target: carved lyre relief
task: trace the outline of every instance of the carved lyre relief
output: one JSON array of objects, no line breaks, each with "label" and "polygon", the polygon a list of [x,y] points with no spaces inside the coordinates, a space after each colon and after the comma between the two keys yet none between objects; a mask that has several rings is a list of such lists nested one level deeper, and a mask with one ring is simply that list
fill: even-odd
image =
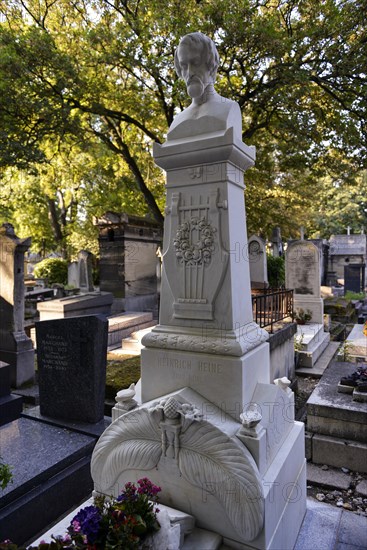
[{"label": "carved lyre relief", "polygon": [[221,234],[220,211],[227,208],[226,201],[219,202],[219,189],[215,189],[207,196],[188,197],[181,193],[173,193],[170,210],[171,226],[170,245],[165,256],[167,278],[174,297],[174,317],[186,319],[201,319],[210,320],[214,319],[214,303],[226,270],[228,261],[228,253],[223,249]]}]

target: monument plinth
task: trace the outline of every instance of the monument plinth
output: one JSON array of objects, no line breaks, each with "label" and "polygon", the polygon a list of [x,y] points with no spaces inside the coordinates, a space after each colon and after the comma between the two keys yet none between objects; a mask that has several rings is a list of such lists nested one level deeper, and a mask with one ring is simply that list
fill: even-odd
[{"label": "monument plinth", "polygon": [[25,292],[24,281],[24,255],[31,245],[31,238],[19,239],[15,234],[13,226],[9,224],[4,224],[0,229],[0,360],[9,364],[11,368],[11,385],[17,387],[34,379],[34,351],[31,339],[27,336],[24,330],[24,296]]},{"label": "monument plinth", "polygon": [[[163,249],[160,324],[143,338],[142,363],[142,400],[146,401],[186,386],[194,387],[205,397],[238,419],[244,403],[249,403],[257,381],[269,383],[268,333],[253,322],[248,256],[243,171],[254,164],[256,148],[247,146],[235,135],[233,127],[220,132],[198,136],[189,141],[185,138],[167,141],[162,145],[155,144],[154,153],[156,163],[167,171],[167,200]],[[251,366],[256,364],[256,373]]]},{"label": "monument plinth", "polygon": [[193,104],[175,118],[164,144],[154,146],[154,159],[167,173],[167,201],[164,232],[160,322],[143,340],[141,372],[142,404],[129,412],[118,411],[118,416],[97,443],[92,460],[92,475],[97,493],[117,494],[125,482],[145,476],[163,488],[161,502],[195,516],[198,527],[219,533],[229,549],[292,549],[306,509],[304,425],[294,421],[294,398],[286,379],[271,385],[268,334],[253,321],[247,239],[243,172],[255,162],[255,149],[244,144],[241,139],[241,115],[238,105],[215,94],[213,85],[219,60],[214,43],[199,32],[183,37],[176,53],[176,70],[185,80]]}]

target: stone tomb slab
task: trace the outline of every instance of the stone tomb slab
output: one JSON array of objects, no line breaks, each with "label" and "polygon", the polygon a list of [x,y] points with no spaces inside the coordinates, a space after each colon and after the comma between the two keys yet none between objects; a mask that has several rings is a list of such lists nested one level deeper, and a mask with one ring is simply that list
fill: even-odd
[{"label": "stone tomb slab", "polygon": [[90,493],[92,486],[89,468],[90,456],[96,441],[96,437],[91,437],[24,418],[20,418],[0,428],[0,448],[2,459],[12,467],[13,481],[0,495],[0,540],[9,539],[18,544],[22,544],[43,529],[68,509]]},{"label": "stone tomb slab", "polygon": [[79,317],[40,322],[36,323],[36,330],[38,345],[39,388],[40,394],[40,411],[42,415],[67,420],[96,423],[104,418],[104,406],[108,328],[108,321],[104,316],[92,316]]},{"label": "stone tomb slab", "polygon": [[307,419],[308,431],[329,436],[343,438],[363,443],[367,443],[367,403],[358,403],[352,400],[352,395],[337,392],[337,386],[341,377],[351,375],[356,369],[356,365],[352,363],[333,362],[325,371],[320,381],[307,402]]},{"label": "stone tomb slab", "polygon": [[111,306],[113,301],[113,297],[112,293],[106,292],[91,292],[91,293],[80,295],[62,298],[50,301],[42,302],[37,304],[37,309],[40,315],[40,321],[42,321],[95,314],[102,314],[109,315],[111,312]]}]

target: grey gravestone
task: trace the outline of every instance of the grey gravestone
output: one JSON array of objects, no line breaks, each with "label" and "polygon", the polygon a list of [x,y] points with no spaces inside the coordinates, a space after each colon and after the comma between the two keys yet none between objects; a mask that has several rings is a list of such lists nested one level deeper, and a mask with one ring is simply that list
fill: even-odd
[{"label": "grey gravestone", "polygon": [[78,253],[79,277],[79,287],[82,292],[93,292],[94,290],[93,279],[92,275],[93,265],[93,255],[90,251],[83,250]]},{"label": "grey gravestone", "polygon": [[319,249],[311,241],[303,240],[289,242],[286,252],[285,261],[286,277],[286,289],[294,289],[294,309],[312,310],[312,323],[323,323],[323,302],[321,298],[320,279],[320,256]]},{"label": "grey gravestone", "polygon": [[268,286],[267,265],[266,249],[265,242],[259,237],[254,235],[249,238],[248,242],[249,264],[250,268],[250,272],[251,288],[259,288],[261,289]]},{"label": "grey gravestone", "polygon": [[283,255],[283,247],[281,235],[280,227],[276,227],[274,228],[273,228],[271,240],[272,246],[272,253],[274,257],[278,257]]},{"label": "grey gravestone", "polygon": [[31,245],[31,239],[20,239],[16,236],[12,225],[7,223],[0,226],[0,360],[11,365],[11,385],[18,387],[34,378],[34,351],[32,341],[25,333],[24,328],[25,295],[24,274],[24,255]]},{"label": "grey gravestone", "polygon": [[36,323],[36,329],[39,377],[40,405],[40,411],[42,415],[65,420],[73,420],[81,422],[97,423],[104,417],[104,405],[108,328],[108,320],[103,316],[90,315],[92,316],[74,317],[40,322]]},{"label": "grey gravestone", "polygon": [[364,292],[365,268],[365,264],[351,264],[344,266],[344,294],[348,291],[359,293]]}]

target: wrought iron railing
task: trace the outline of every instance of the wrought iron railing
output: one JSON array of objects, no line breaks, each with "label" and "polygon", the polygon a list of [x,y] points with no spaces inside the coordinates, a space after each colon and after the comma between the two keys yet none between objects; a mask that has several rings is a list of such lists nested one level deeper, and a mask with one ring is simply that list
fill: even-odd
[{"label": "wrought iron railing", "polygon": [[272,289],[263,291],[262,294],[252,295],[253,319],[261,328],[271,326],[271,334],[273,331],[273,325],[277,322],[288,317],[292,317],[293,309],[293,290],[279,289],[275,290]]}]

